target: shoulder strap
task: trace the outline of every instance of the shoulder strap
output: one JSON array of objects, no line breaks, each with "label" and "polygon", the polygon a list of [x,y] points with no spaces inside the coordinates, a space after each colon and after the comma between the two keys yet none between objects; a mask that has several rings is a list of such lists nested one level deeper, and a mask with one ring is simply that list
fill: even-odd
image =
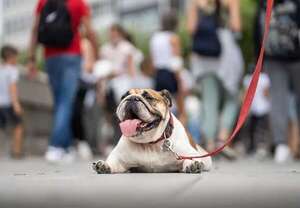
[{"label": "shoulder strap", "polygon": [[46,5],[48,3],[52,5],[58,5],[56,6],[63,5],[65,4],[67,0],[47,0]]}]

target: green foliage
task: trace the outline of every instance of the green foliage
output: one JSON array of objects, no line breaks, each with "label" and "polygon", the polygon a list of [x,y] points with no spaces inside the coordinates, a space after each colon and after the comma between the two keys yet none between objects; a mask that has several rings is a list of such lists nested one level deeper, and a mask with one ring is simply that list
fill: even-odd
[{"label": "green foliage", "polygon": [[243,28],[242,33],[243,37],[240,44],[245,60],[246,66],[247,66],[251,63],[255,62],[254,51],[254,40],[253,35],[255,15],[257,6],[257,1],[251,0],[241,0],[241,8],[242,22]]},{"label": "green foliage", "polygon": [[[37,58],[36,56],[37,62],[37,68],[40,70],[44,70],[45,60],[44,62],[43,51],[40,46],[39,49],[37,51]],[[26,51],[21,51],[19,55],[18,60],[19,64],[24,65],[24,67],[27,63],[28,59],[28,52]]]}]

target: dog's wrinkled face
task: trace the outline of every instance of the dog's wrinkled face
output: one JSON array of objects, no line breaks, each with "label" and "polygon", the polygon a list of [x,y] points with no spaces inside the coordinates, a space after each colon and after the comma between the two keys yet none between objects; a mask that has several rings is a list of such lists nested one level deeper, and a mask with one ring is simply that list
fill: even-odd
[{"label": "dog's wrinkled face", "polygon": [[117,109],[117,115],[120,121],[120,127],[123,135],[128,138],[135,142],[140,143],[145,143],[153,141],[156,139],[158,139],[162,133],[168,121],[169,109],[172,104],[170,93],[166,90],[159,92],[149,89],[132,89],[126,93],[123,97]]}]

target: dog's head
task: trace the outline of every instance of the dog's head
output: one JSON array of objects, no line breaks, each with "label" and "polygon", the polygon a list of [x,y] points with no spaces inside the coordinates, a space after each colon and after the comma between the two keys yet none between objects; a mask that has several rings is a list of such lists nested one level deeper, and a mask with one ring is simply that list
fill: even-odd
[{"label": "dog's head", "polygon": [[150,89],[133,89],[124,94],[119,105],[117,109],[117,115],[120,121],[120,127],[123,135],[128,138],[132,141],[138,143],[147,143],[152,142],[158,139],[163,133],[168,123],[169,117],[169,109],[172,105],[172,101],[170,93],[166,90],[158,92]]}]

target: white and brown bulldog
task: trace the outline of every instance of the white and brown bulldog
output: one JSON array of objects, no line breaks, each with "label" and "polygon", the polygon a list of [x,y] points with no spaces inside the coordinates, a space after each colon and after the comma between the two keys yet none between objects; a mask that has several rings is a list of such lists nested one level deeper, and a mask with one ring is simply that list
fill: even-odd
[{"label": "white and brown bulldog", "polygon": [[211,169],[212,161],[210,157],[191,160],[177,160],[176,154],[188,156],[202,155],[208,153],[198,145],[194,145],[189,138],[185,129],[178,119],[169,111],[172,104],[170,93],[166,90],[159,92],[149,89],[134,89],[127,92],[122,98],[122,100],[117,109],[117,115],[120,121],[120,127],[123,135],[120,139],[118,143],[109,156],[106,161],[99,161],[93,164],[93,168],[98,174],[113,173],[122,173],[134,170],[145,172],[173,172],[200,173],[202,170],[207,171]]}]

